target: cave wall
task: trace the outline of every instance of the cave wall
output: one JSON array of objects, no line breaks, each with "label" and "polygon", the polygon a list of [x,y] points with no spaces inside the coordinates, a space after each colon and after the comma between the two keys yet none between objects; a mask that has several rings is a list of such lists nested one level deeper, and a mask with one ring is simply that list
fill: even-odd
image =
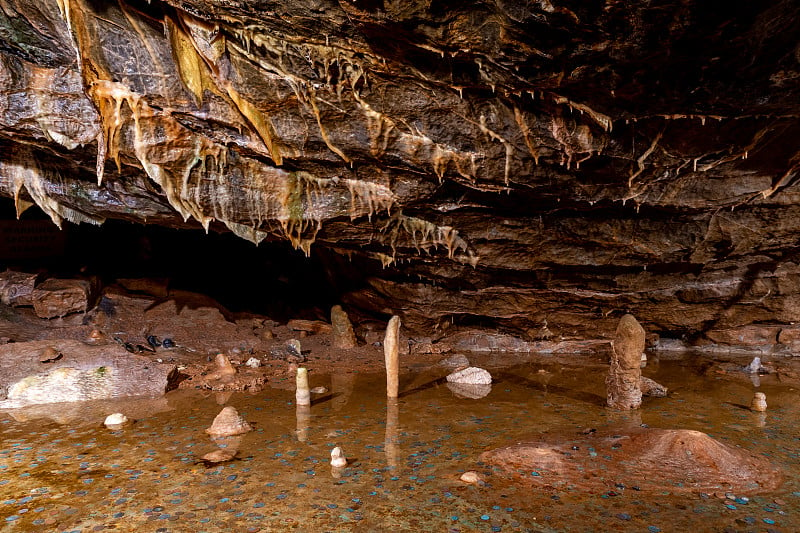
[{"label": "cave wall", "polygon": [[764,325],[756,342],[775,343],[800,319],[798,237],[800,146],[800,7],[794,2],[605,1],[474,2],[361,0],[272,2],[178,1],[5,0],[0,6],[0,194],[14,199],[18,214],[35,203],[55,222],[102,224],[107,219],[230,232],[255,243],[282,238],[307,253],[319,246],[334,279],[352,280],[341,298],[353,308],[377,314],[400,314],[409,329],[429,330],[445,324],[499,329],[536,338],[543,329],[556,336],[584,338],[608,335],[621,314],[632,311],[650,331],[697,341],[750,342],[739,333],[752,324]]}]

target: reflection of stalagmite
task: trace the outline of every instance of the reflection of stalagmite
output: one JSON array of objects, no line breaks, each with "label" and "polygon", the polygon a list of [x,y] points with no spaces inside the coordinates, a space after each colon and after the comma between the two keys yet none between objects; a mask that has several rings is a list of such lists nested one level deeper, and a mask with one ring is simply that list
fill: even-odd
[{"label": "reflection of stalagmite", "polygon": [[346,373],[344,374],[333,374],[330,376],[331,382],[331,390],[333,394],[332,401],[332,407],[334,411],[340,411],[348,402],[354,389],[355,380],[356,376],[354,374]]},{"label": "reflection of stalagmite", "polygon": [[620,320],[613,343],[610,369],[606,379],[607,401],[609,407],[620,410],[636,409],[641,405],[642,397],[640,386],[641,370],[640,363],[645,344],[645,331],[632,314],[626,314]]},{"label": "reflection of stalagmite", "polygon": [[397,466],[399,457],[398,431],[399,421],[399,405],[396,399],[389,398],[387,401],[387,411],[385,435],[385,451],[388,465],[392,467]]},{"label": "reflection of stalagmite", "polygon": [[296,431],[298,442],[304,442],[308,440],[310,426],[311,410],[310,405],[305,405],[298,403],[296,406]]},{"label": "reflection of stalagmite", "polygon": [[394,316],[389,320],[384,341],[384,349],[387,378],[387,398],[397,398],[399,385],[398,383],[399,377],[399,337],[400,317]]},{"label": "reflection of stalagmite", "polygon": [[307,369],[303,367],[298,367],[296,373],[296,405],[305,405],[307,406],[311,404],[311,395],[308,380]]}]

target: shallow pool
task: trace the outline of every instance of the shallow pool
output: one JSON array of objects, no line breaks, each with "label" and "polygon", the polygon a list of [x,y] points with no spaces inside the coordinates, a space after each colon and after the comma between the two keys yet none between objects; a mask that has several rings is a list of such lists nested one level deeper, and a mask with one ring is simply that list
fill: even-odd
[{"label": "shallow pool", "polygon": [[[549,358],[523,355],[475,361],[491,371],[495,380],[487,396],[477,399],[458,397],[441,378],[448,372],[442,368],[419,368],[402,376],[398,405],[387,408],[383,374],[310,375],[311,386],[326,386],[308,411],[296,409],[290,377],[255,395],[175,391],[160,399],[29,407],[0,413],[0,528],[4,531],[138,531],[143,532],[248,531],[616,531],[800,531],[800,392],[776,376],[761,376],[758,388],[743,374],[714,372],[715,365],[695,359],[652,360],[644,374],[671,388],[668,398],[647,399],[640,411],[619,414],[603,408],[605,366],[594,360],[564,365]],[[668,489],[647,493],[609,484],[608,489],[594,492],[566,489],[535,490],[519,485],[478,461],[482,451],[524,440],[576,435],[591,430],[622,430],[644,424],[651,427],[695,429],[719,440],[763,455],[787,474],[785,484],[773,494],[737,494],[734,502],[709,494],[676,494]],[[256,429],[242,438],[235,461],[208,465],[199,458],[219,446],[204,432],[224,404],[234,406]],[[102,425],[105,416],[119,410],[135,421],[124,429],[111,432]],[[755,389],[766,393],[769,409],[764,416],[746,410]],[[331,448],[341,445],[350,462],[344,470],[333,472],[329,464]],[[458,477],[469,469],[485,475],[485,486],[466,485]]]}]

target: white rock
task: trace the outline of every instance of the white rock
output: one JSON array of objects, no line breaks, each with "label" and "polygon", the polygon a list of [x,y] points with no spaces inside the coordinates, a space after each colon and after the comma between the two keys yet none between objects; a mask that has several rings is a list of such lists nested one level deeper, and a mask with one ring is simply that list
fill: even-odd
[{"label": "white rock", "polygon": [[337,446],[331,452],[331,466],[339,468],[347,465],[347,460],[343,452],[342,448]]},{"label": "white rock", "polygon": [[108,415],[104,421],[104,425],[111,428],[117,428],[123,425],[128,422],[128,418],[124,414],[120,413],[113,413],[115,414]]},{"label": "white rock", "polygon": [[252,368],[257,368],[261,366],[261,360],[255,357],[251,357],[246,361],[245,365]]},{"label": "white rock", "polygon": [[447,381],[453,383],[476,384],[483,384],[481,385],[491,384],[492,378],[489,372],[484,369],[475,367],[468,367],[468,368],[455,372],[447,376]]},{"label": "white rock", "polygon": [[484,481],[481,475],[474,471],[466,471],[460,477],[460,481],[471,484],[483,485]]}]

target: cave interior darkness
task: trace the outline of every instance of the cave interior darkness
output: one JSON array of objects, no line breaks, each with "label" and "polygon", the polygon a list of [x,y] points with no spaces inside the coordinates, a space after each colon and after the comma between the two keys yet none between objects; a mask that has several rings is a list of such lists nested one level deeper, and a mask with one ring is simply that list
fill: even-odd
[{"label": "cave interior darkness", "polygon": [[[288,240],[265,241],[257,246],[230,233],[206,232],[201,229],[176,229],[111,220],[100,226],[65,223],[60,231],[40,209],[33,207],[16,219],[13,202],[3,198],[0,220],[6,242],[11,235],[19,238],[21,228],[36,226],[36,234],[28,240],[47,235],[48,246],[26,246],[24,241],[12,249],[7,245],[6,252],[0,260],[0,268],[30,272],[39,272],[48,277],[80,278],[97,277],[104,287],[121,278],[141,278],[166,279],[170,290],[190,291],[211,297],[232,313],[256,313],[283,323],[293,318],[329,320],[328,312],[348,285],[338,285],[326,268],[319,246],[312,247],[310,256],[292,248]],[[358,280],[348,279],[345,283],[354,284]]]}]

